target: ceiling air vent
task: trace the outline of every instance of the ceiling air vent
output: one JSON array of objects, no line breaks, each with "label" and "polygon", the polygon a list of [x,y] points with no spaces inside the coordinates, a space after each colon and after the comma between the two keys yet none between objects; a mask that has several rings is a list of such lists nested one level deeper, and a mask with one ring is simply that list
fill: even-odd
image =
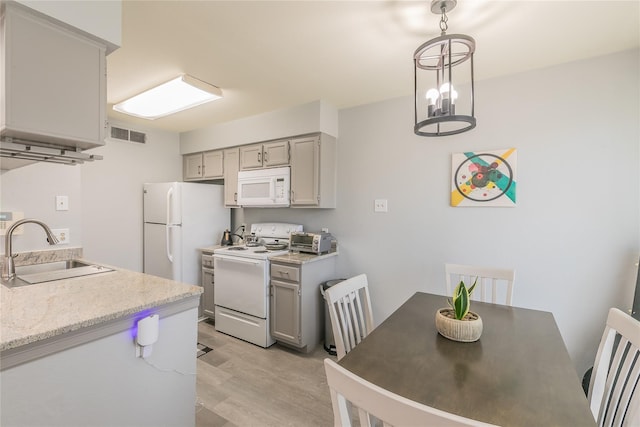
[{"label": "ceiling air vent", "polygon": [[114,139],[133,142],[142,144],[146,143],[146,134],[144,133],[122,128],[111,126],[110,129],[110,137]]}]

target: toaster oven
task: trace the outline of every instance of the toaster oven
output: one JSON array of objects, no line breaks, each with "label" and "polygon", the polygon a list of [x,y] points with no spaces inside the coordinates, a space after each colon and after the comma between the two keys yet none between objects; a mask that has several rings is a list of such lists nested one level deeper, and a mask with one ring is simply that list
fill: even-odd
[{"label": "toaster oven", "polygon": [[333,238],[331,234],[324,232],[293,232],[290,236],[290,242],[289,246],[291,251],[295,251],[307,253],[320,254],[326,253],[330,251]]}]

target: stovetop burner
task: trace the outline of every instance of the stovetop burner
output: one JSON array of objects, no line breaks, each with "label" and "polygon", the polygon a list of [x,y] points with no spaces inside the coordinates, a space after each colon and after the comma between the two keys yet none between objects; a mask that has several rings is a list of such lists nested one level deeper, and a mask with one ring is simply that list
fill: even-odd
[{"label": "stovetop burner", "polygon": [[250,258],[254,259],[267,260],[271,257],[288,253],[289,245],[288,237],[292,231],[302,231],[302,225],[279,223],[257,223],[251,225],[251,235],[247,237],[244,245],[222,247],[214,250],[214,254],[224,255],[242,258]]}]

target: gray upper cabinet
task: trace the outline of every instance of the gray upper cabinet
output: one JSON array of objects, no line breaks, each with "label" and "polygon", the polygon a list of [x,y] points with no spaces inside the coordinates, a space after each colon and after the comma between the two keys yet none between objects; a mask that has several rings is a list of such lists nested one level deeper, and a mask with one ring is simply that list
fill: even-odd
[{"label": "gray upper cabinet", "polygon": [[239,165],[239,147],[227,149],[224,150],[224,201],[225,207],[238,207],[237,198],[237,188]]},{"label": "gray upper cabinet", "polygon": [[185,181],[197,180],[224,179],[224,157],[223,150],[213,150],[208,152],[192,154],[183,156],[183,176]]},{"label": "gray upper cabinet", "polygon": [[183,176],[185,181],[190,180],[195,180],[202,179],[202,153],[197,153],[183,156]]},{"label": "gray upper cabinet", "polygon": [[10,2],[3,2],[0,32],[0,62],[4,64],[1,70],[0,83],[3,89],[0,95],[0,135],[4,140],[42,142],[80,149],[85,149],[104,145],[106,123],[106,46],[81,34],[36,15]]},{"label": "gray upper cabinet", "polygon": [[245,145],[237,147],[183,155],[184,181],[192,181],[216,179],[224,179],[225,195],[225,207],[237,207],[237,183],[238,171],[290,165],[291,169],[291,208],[335,208],[337,196],[337,143],[335,137],[321,133],[289,139]]},{"label": "gray upper cabinet", "polygon": [[240,147],[240,170],[245,170],[288,165],[290,160],[289,145],[289,140],[283,140],[266,143],[253,144]]},{"label": "gray upper cabinet", "polygon": [[214,151],[209,151],[202,154],[203,158],[203,179],[220,179],[224,177],[224,169],[223,154],[223,150],[216,150]]},{"label": "gray upper cabinet", "polygon": [[291,207],[297,207],[336,208],[336,139],[326,134],[320,134],[290,140],[291,154]]}]

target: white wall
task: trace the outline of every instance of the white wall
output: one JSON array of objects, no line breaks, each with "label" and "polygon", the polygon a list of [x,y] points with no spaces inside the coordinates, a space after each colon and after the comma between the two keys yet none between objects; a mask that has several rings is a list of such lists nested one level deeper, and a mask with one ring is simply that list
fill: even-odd
[{"label": "white wall", "polygon": [[[142,272],[142,184],[148,182],[182,181],[182,159],[179,153],[178,133],[143,129],[137,126],[133,130],[147,132],[147,144],[139,144],[109,139],[105,146],[87,152],[103,155],[104,159],[77,166],[70,166],[39,163],[3,172],[0,176],[0,209],[22,211],[25,216],[42,220],[52,228],[70,228],[70,242],[67,246],[83,246],[86,259]],[[49,248],[43,231],[37,225],[29,224],[24,226],[24,234],[14,236],[13,243],[14,252]],[[55,211],[55,195],[68,195],[70,211]],[[113,123],[121,127],[130,128],[126,123]],[[0,250],[4,252],[4,244]]]},{"label": "white wall", "polygon": [[181,153],[186,154],[200,151],[204,151],[269,140],[318,132],[322,132],[334,136],[338,136],[338,111],[332,105],[320,100],[284,109],[264,113],[236,120],[209,126],[180,134]]},{"label": "white wall", "polygon": [[[81,246],[82,238],[82,209],[80,173],[79,167],[44,163],[39,163],[16,169],[5,171],[0,175],[0,210],[24,212],[24,218],[33,218],[43,221],[53,229],[60,228],[66,228],[70,229],[68,246]],[[18,252],[49,248],[44,231],[38,226],[34,224],[26,224],[22,227],[23,235],[13,235],[13,251]],[[55,195],[66,195],[69,199],[69,211],[55,211]],[[4,254],[4,243],[0,250]]]},{"label": "white wall", "polygon": [[[477,83],[477,128],[461,135],[441,138],[426,138],[413,135],[413,99],[401,98],[339,111],[338,206],[336,210],[246,209],[234,213],[235,222],[282,221],[301,222],[307,231],[328,227],[340,243],[339,270],[343,277],[364,272],[369,276],[376,322],[380,322],[416,291],[445,293],[444,264],[450,262],[510,267],[516,269],[515,306],[552,311],[580,376],[593,361],[609,306],[629,309],[631,304],[640,245],[639,54],[638,50]],[[518,148],[518,175],[517,208],[454,208],[449,205],[452,152],[499,149],[510,147]],[[375,198],[389,199],[389,213],[373,213]]]},{"label": "white wall", "polygon": [[135,345],[129,325],[134,323],[133,315],[126,329],[4,370],[0,373],[1,425],[9,427],[45,426],[50,427],[91,426],[95,427],[132,426],[191,426],[195,425],[196,377],[197,307],[169,315],[160,314],[158,341],[152,345],[152,354],[146,359],[136,357]]},{"label": "white wall", "polygon": [[[137,126],[132,129],[147,133],[147,144],[139,144],[110,139],[106,146],[91,151],[95,153],[104,155],[104,160],[81,166],[83,221],[83,236],[84,258],[121,267],[136,271],[142,271],[142,229],[142,189],[145,182],[182,181],[182,159],[179,153],[178,133],[147,130]],[[112,123],[117,126],[129,129],[127,123]]]}]

